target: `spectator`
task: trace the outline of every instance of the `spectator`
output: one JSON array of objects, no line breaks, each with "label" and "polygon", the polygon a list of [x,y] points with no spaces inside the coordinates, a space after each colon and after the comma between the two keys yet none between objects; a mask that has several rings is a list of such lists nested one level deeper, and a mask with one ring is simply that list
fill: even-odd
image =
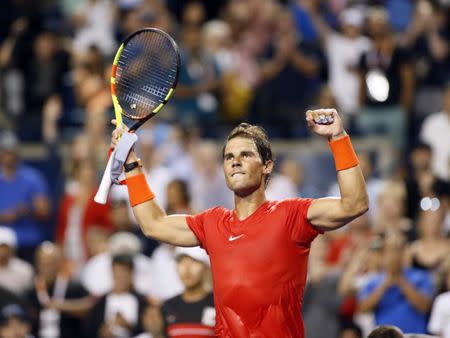
[{"label": "spectator", "polygon": [[28,316],[23,308],[18,304],[11,303],[1,308],[0,319],[0,337],[7,338],[34,338],[31,334],[31,324],[29,320]]},{"label": "spectator", "polygon": [[165,338],[163,317],[159,305],[149,303],[145,308],[142,315],[142,326],[144,332],[133,338]]},{"label": "spectator", "polygon": [[403,332],[397,327],[389,325],[382,325],[371,332],[368,338],[404,338]]},{"label": "spectator", "polygon": [[434,291],[432,281],[430,275],[422,270],[409,269],[403,269],[402,261],[405,250],[405,243],[403,239],[400,235],[392,233],[386,236],[383,251],[383,272],[372,278],[360,292],[358,298],[359,302],[358,306],[360,311],[365,312],[370,311],[374,311],[376,325],[383,325],[388,324],[397,326],[404,331],[411,333],[426,333],[427,314],[430,308]]},{"label": "spectator", "polygon": [[183,293],[164,302],[162,309],[165,325],[165,329],[167,337],[181,337],[184,330],[188,330],[197,337],[208,337],[214,335],[215,317],[215,313],[213,296],[211,292],[207,290],[205,283],[208,276],[210,262],[208,256],[204,250],[198,247],[190,248],[177,248],[175,251],[175,256],[177,260],[177,270],[185,289]]},{"label": "spectator", "polygon": [[445,209],[441,207],[436,210],[421,210],[418,217],[417,225],[418,239],[409,244],[407,251],[406,261],[409,266],[427,271],[431,273],[436,273],[438,269],[445,259],[450,253],[450,240],[444,236],[443,228],[445,216]]},{"label": "spectator", "polygon": [[408,52],[397,45],[392,35],[389,25],[387,12],[381,8],[373,8],[369,11],[368,22],[368,31],[373,41],[373,48],[362,55],[359,63],[360,73],[360,103],[364,108],[357,121],[357,128],[366,135],[381,133],[387,135],[398,151],[404,149],[406,137],[406,114],[411,110],[414,80]]},{"label": "spectator", "polygon": [[0,286],[20,296],[24,296],[25,292],[31,289],[33,277],[33,267],[28,263],[15,256],[15,250],[17,245],[16,234],[9,228],[0,226]]},{"label": "spectator", "polygon": [[338,105],[347,118],[360,112],[359,91],[359,80],[357,70],[358,65],[361,55],[369,50],[371,45],[370,40],[362,34],[364,19],[361,9],[355,7],[343,10],[339,16],[340,32],[334,32],[321,17],[321,16],[313,12],[312,16],[321,38],[323,40],[328,60],[329,74],[329,84]]},{"label": "spectator", "polygon": [[362,338],[364,337],[361,328],[355,324],[348,324],[341,328],[338,338]]},{"label": "spectator", "polygon": [[405,181],[407,192],[407,208],[406,215],[411,219],[416,219],[417,216],[420,210],[420,203],[422,198],[434,195],[432,187],[435,181],[435,177],[431,169],[432,157],[433,156],[431,147],[425,143],[419,142],[413,146],[409,153],[409,161],[406,174]]},{"label": "spectator", "polygon": [[167,214],[180,214],[192,212],[191,203],[191,199],[188,188],[186,182],[180,179],[175,179],[170,181],[167,187],[167,197],[168,195],[167,204]]},{"label": "spectator", "polygon": [[93,257],[84,265],[80,275],[80,279],[83,286],[92,294],[96,296],[102,296],[113,289],[113,281],[112,260],[115,255],[127,255],[133,257],[133,286],[136,291],[144,295],[151,295],[153,279],[157,277],[152,270],[152,264],[151,259],[141,253],[142,247],[140,239],[130,232],[121,231],[114,234],[108,239],[108,251]]},{"label": "spectator", "polygon": [[[414,16],[405,35],[405,43],[410,48],[413,55],[415,76],[417,84],[417,90],[415,95],[414,110],[417,120],[421,121],[424,116],[441,108],[442,100],[442,92],[441,88],[445,85],[450,75],[449,50],[450,45],[448,43],[450,35],[445,16],[445,10],[442,5],[438,1],[420,0],[415,3]],[[412,130],[417,134],[417,130]]]},{"label": "spectator", "polygon": [[95,172],[93,163],[91,159],[75,162],[72,169],[74,179],[62,198],[59,206],[55,238],[63,249],[66,258],[70,260],[77,271],[87,259],[87,233],[91,227],[102,227],[108,230],[112,230],[112,224],[109,215],[109,204],[103,205],[94,202],[93,197],[96,191]]},{"label": "spectator", "polygon": [[[87,291],[70,277],[70,272],[64,264],[63,252],[59,247],[50,242],[44,242],[38,248],[36,252],[36,259],[35,263],[36,273],[35,285],[29,292],[27,296],[30,305],[33,323],[33,331],[36,336],[40,338],[75,338],[81,336],[81,318],[87,311],[92,304],[91,300],[88,296]],[[76,307],[72,306],[67,306],[67,302],[72,302],[77,301]]]},{"label": "spectator", "polygon": [[96,305],[92,309],[87,318],[85,336],[95,338],[111,337],[116,338],[124,338],[131,337],[137,333],[141,324],[140,319],[146,302],[145,298],[136,292],[133,286],[133,274],[134,265],[132,256],[124,255],[113,256],[111,264],[112,274],[113,278],[112,289],[97,301]]},{"label": "spectator", "polygon": [[447,266],[447,270],[445,272],[445,281],[446,291],[438,295],[435,299],[432,306],[430,318],[428,324],[428,328],[429,332],[443,338],[450,338],[450,315],[449,317],[450,309],[450,266]]},{"label": "spectator", "polygon": [[429,115],[424,121],[420,133],[420,137],[422,141],[430,145],[432,149],[432,168],[435,175],[439,178],[446,181],[450,181],[450,133],[447,132],[450,130],[450,80],[444,88],[443,103],[443,107],[442,111]]},{"label": "spectator", "polygon": [[337,284],[339,280],[339,271],[330,269],[326,264],[326,247],[328,243],[324,237],[317,237],[311,246],[311,249],[308,266],[308,282],[306,286],[302,307],[306,337],[337,337],[339,329],[338,310],[342,302],[342,298],[337,292]]},{"label": "spectator", "polygon": [[50,213],[50,206],[49,199],[47,194],[48,188],[47,184],[38,171],[20,162],[19,151],[19,144],[15,135],[11,132],[4,131],[0,136],[0,192],[0,223],[14,230],[17,237],[18,250],[17,251],[19,257],[27,261],[31,262],[35,249],[47,236],[49,231],[46,228]]}]

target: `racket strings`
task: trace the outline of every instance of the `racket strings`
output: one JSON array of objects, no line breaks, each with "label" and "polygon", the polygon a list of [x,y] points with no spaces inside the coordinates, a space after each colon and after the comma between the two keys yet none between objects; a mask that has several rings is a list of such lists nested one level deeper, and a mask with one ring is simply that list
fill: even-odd
[{"label": "racket strings", "polygon": [[117,97],[125,115],[133,119],[139,119],[144,118],[150,114],[160,104],[164,102],[168,93],[173,86],[177,78],[178,60],[178,55],[171,42],[167,37],[160,33],[152,31],[144,31],[132,37],[125,46],[119,59],[117,70],[116,79]]}]

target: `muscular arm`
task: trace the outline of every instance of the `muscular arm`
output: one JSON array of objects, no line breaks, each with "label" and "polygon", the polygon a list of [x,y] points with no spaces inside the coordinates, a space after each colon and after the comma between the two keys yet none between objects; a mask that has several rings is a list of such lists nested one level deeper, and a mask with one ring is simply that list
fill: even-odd
[{"label": "muscular arm", "polygon": [[338,171],[337,175],[341,198],[322,198],[314,200],[308,210],[307,218],[317,228],[323,231],[330,231],[341,227],[364,213],[368,210],[368,197],[365,183],[360,166],[359,165],[345,170]]},{"label": "muscular arm", "polygon": [[[186,215],[166,215],[165,211],[159,206],[155,199],[153,199],[137,205],[132,208],[137,221],[142,231],[145,235],[164,242],[179,246],[195,246],[199,245],[199,242],[195,235],[190,229],[187,223]],[[141,170],[140,168],[136,168],[125,175],[128,177],[139,174]],[[129,163],[134,161],[137,158],[132,150],[128,159]]]}]

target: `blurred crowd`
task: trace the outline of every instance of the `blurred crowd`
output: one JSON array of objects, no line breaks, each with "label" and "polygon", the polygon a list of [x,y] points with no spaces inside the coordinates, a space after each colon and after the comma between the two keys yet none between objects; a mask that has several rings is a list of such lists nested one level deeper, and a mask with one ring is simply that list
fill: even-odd
[{"label": "blurred crowd", "polygon": [[[233,208],[233,197],[226,187],[221,166],[220,145],[230,128],[242,120],[263,125],[272,139],[295,145],[313,143],[304,121],[305,110],[318,107],[336,107],[344,120],[347,131],[353,136],[370,197],[370,211],[340,230],[320,236],[312,244],[303,311],[307,338],[364,338],[378,325],[395,325],[406,333],[430,333],[445,338],[450,338],[450,2],[443,0],[223,0],[219,1],[133,0],[2,0],[0,6],[0,337],[84,338],[177,337],[186,329],[183,323],[197,323],[187,329],[209,337],[214,323],[214,305],[210,287],[209,262],[200,248],[186,251],[144,237],[130,211],[126,187],[114,186],[107,205],[96,204],[93,199],[106,158],[113,114],[109,88],[111,60],[120,41],[134,30],[148,26],[157,27],[171,34],[179,44],[181,55],[180,79],[174,96],[159,116],[140,128],[138,150],[157,200],[169,213],[195,213],[216,205]],[[309,157],[279,149],[276,166],[267,189],[267,198],[340,196],[330,153],[311,174]],[[388,171],[379,172],[377,155],[357,146],[370,136],[388,143],[394,155]],[[24,147],[32,145],[45,152],[24,156]]]}]

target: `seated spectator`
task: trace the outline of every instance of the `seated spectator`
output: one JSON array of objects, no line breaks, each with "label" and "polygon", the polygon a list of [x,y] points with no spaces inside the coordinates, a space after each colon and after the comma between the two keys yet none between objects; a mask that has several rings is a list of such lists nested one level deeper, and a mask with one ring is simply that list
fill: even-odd
[{"label": "seated spectator", "polygon": [[376,325],[395,325],[404,331],[410,333],[426,333],[427,315],[430,308],[434,291],[431,276],[427,273],[421,270],[411,269],[403,269],[402,262],[405,249],[405,242],[402,236],[395,233],[391,233],[386,236],[383,251],[383,271],[379,274],[373,277],[360,292],[358,298],[359,303],[358,306],[361,312],[373,311],[375,315],[375,321]]},{"label": "seated spectator", "polygon": [[31,334],[31,324],[28,316],[23,308],[18,304],[12,303],[2,307],[0,311],[0,337],[5,338],[34,338]]},{"label": "seated spectator", "polygon": [[0,226],[0,286],[1,286],[22,297],[32,286],[33,274],[33,269],[30,264],[15,256],[15,251],[17,244],[16,236],[13,230],[9,228]]},{"label": "seated spectator", "polygon": [[34,254],[35,248],[47,237],[47,231],[45,225],[48,220],[50,213],[50,204],[47,191],[48,187],[42,176],[35,169],[21,163],[19,156],[19,143],[17,138],[13,133],[4,131],[0,136],[0,223],[14,230],[17,237],[17,255],[24,260],[31,262]]},{"label": "seated spectator", "polygon": [[117,255],[112,258],[111,268],[112,272],[112,288],[107,294],[100,298],[90,312],[86,319],[86,325],[85,336],[92,338],[101,338],[105,337],[120,338],[125,338],[134,336],[137,332],[141,324],[140,319],[146,302],[145,298],[137,293],[133,286],[133,269],[134,271],[133,257],[128,255]]},{"label": "seated spectator", "polygon": [[[63,254],[61,248],[50,242],[44,242],[37,248],[35,261],[36,275],[35,284],[33,288],[26,297],[30,304],[33,323],[33,331],[36,336],[42,338],[77,338],[81,336],[81,322],[80,318],[92,304],[90,297],[84,288],[76,282],[71,279],[68,272],[65,268]],[[69,299],[72,302],[78,301],[77,307],[64,306]]]},{"label": "seated spectator", "polygon": [[175,256],[177,260],[177,269],[181,280],[185,288],[184,292],[164,302],[162,309],[167,337],[183,337],[182,331],[189,330],[196,337],[205,337],[214,336],[215,316],[214,300],[213,295],[206,287],[205,283],[208,276],[210,263],[209,258],[205,251],[199,247],[185,248],[178,247],[175,251]]},{"label": "seated spectator", "polygon": [[450,264],[445,273],[445,281],[446,291],[438,295],[435,299],[432,306],[430,318],[428,324],[428,331],[431,333],[443,338],[450,338]]},{"label": "seated spectator", "polygon": [[450,129],[450,82],[449,80],[444,89],[443,104],[443,109],[439,112],[431,114],[424,120],[420,133],[420,139],[431,146],[433,152],[432,161],[432,168],[435,175],[439,178],[446,181],[450,180],[450,133],[448,132]]}]

